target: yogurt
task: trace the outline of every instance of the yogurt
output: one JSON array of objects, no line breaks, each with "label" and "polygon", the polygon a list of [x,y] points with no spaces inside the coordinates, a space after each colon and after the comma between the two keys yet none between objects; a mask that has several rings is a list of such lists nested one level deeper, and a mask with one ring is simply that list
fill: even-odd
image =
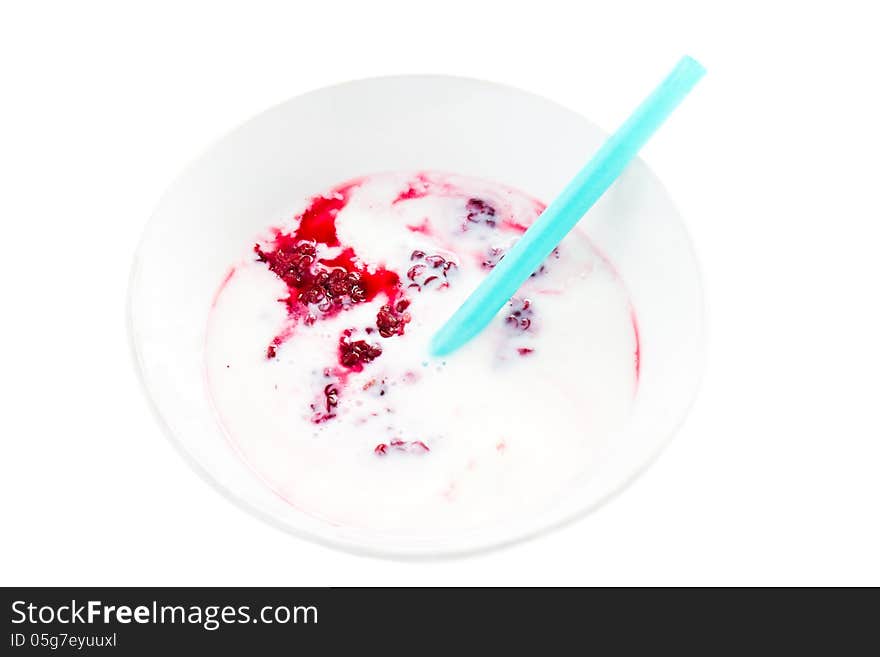
[{"label": "yogurt", "polygon": [[305,201],[294,216],[260,235],[220,284],[208,322],[205,353],[208,388],[220,421],[233,447],[268,487],[297,509],[337,525],[412,534],[468,530],[542,508],[593,467],[601,450],[627,420],[638,383],[639,348],[636,318],[625,287],[609,261],[576,228],[524,285],[485,331],[452,356],[434,360],[427,354],[430,338],[541,212],[544,204],[521,192],[493,182],[449,174],[420,172],[375,175],[347,182]]}]

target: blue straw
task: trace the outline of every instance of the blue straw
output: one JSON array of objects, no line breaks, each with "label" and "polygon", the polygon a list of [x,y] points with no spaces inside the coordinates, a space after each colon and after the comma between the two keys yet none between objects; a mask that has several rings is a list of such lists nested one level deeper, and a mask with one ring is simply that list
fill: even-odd
[{"label": "blue straw", "polygon": [[459,348],[481,332],[513,295],[618,177],[647,141],[705,73],[705,69],[693,58],[684,56],[667,77],[642,103],[614,134],[610,136],[600,149],[505,255],[484,280],[433,337],[430,348],[433,356],[445,356]]}]

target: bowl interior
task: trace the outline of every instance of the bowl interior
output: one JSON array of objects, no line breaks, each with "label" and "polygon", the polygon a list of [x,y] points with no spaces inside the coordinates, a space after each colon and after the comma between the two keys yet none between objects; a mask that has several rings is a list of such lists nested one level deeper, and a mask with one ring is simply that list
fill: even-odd
[{"label": "bowl interior", "polygon": [[465,552],[507,543],[552,527],[591,509],[625,485],[655,457],[683,417],[695,393],[702,370],[704,342],[702,300],[698,270],[686,231],[664,188],[641,161],[636,161],[582,222],[582,227],[615,265],[628,288],[638,316],[641,351],[641,381],[631,421],[609,444],[598,466],[543,512],[508,524],[450,536],[388,536],[330,525],[295,510],[277,497],[255,477],[230,448],[216,419],[205,387],[203,353],[206,322],[213,296],[229,265],[238,260],[261,231],[287,217],[297,202],[344,180],[369,173],[426,169],[453,172],[502,182],[549,202],[606,136],[581,116],[546,100],[515,89],[476,80],[431,76],[406,76],[357,81],[312,92],[263,113],[222,139],[185,171],[165,195],[147,227],[134,266],[130,295],[130,327],[136,358],[147,391],[170,436],[198,471],[232,499],[289,531],[341,547],[376,553],[417,556]]}]

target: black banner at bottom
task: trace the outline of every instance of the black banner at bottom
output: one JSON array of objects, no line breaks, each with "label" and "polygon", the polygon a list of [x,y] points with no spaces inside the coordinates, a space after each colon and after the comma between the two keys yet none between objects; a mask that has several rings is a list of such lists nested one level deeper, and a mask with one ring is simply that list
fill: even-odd
[{"label": "black banner at bottom", "polygon": [[3,588],[5,630],[0,654],[60,654],[155,655],[162,651],[216,651],[222,654],[251,654],[256,650],[315,651],[333,655],[352,650],[400,654],[449,650],[468,655],[480,646],[546,654],[589,651],[639,653],[661,649],[695,650],[701,653],[791,651],[799,645],[836,654],[853,650],[876,652],[880,639],[876,624],[880,598],[876,590],[544,589],[448,589],[168,588]]}]

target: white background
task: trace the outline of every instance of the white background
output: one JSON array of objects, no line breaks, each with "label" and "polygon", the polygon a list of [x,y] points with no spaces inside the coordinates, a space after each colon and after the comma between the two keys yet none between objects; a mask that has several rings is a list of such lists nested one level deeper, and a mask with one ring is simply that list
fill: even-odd
[{"label": "white background", "polygon": [[[0,375],[2,414],[0,584],[184,585],[673,584],[880,584],[880,383],[878,148],[878,23],[869,2],[477,2],[314,2],[302,3],[81,3],[5,2],[0,7],[0,216],[2,240]],[[396,73],[452,73],[512,84],[562,102],[610,130],[686,51],[702,61],[710,73],[643,154],[669,189],[691,230],[705,273],[710,325],[709,368],[697,403],[680,433],[651,470],[608,506],[564,530],[507,550],[454,561],[403,563],[356,557],[294,539],[235,508],[191,471],[161,432],[138,385],[130,355],[124,313],[129,266],[141,231],[161,193],[183,166],[223,133],[267,107],[307,90],[353,78]]]}]

